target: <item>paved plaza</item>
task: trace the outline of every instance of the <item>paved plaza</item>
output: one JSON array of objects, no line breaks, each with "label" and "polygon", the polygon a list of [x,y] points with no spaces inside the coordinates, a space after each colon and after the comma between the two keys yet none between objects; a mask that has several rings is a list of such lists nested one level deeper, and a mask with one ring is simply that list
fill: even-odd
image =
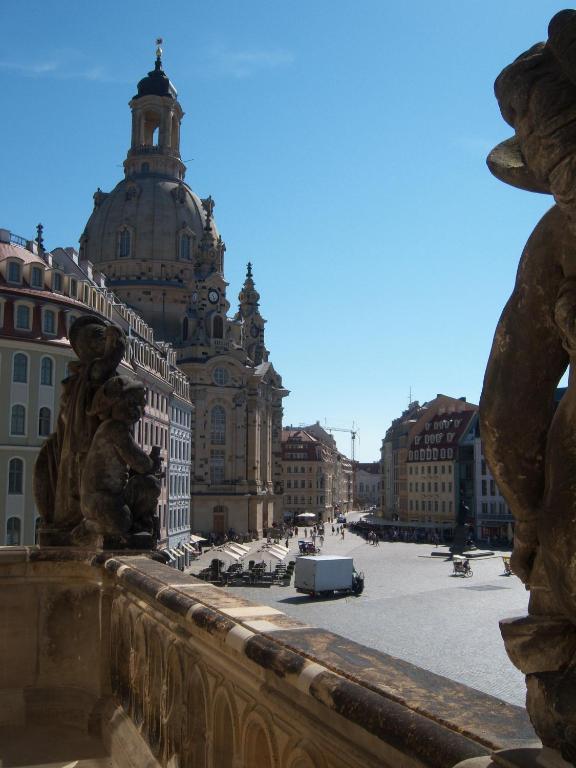
[{"label": "paved plaza", "polygon": [[[435,546],[428,544],[394,543],[367,544],[364,539],[346,530],[344,542],[327,528],[322,554],[353,555],[356,568],[365,572],[365,590],[360,597],[348,596],[320,599],[298,594],[293,587],[226,587],[232,592],[256,602],[272,606],[310,625],[329,629],[348,638],[420,666],[517,705],[524,705],[524,679],[507,658],[499,632],[498,619],[527,613],[528,594],[516,576],[504,577],[501,557],[470,561],[474,572],[472,578],[452,577],[452,564],[444,559],[430,556]],[[295,537],[291,542],[291,554],[297,554],[297,541]],[[214,554],[206,553],[201,560],[204,566]],[[191,571],[199,570],[200,562]]]}]

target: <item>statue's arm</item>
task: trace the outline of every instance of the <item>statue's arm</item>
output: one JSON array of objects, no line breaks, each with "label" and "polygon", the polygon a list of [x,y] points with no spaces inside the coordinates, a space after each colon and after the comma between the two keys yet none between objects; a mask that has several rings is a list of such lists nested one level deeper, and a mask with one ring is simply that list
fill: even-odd
[{"label": "statue's arm", "polygon": [[564,277],[559,254],[565,253],[565,245],[562,241],[566,226],[557,209],[552,209],[539,224],[527,244],[521,260],[514,290],[504,310],[497,327],[485,376],[480,408],[481,435],[486,458],[493,474],[517,521],[529,524],[534,522],[540,508],[544,487],[544,464],[546,440],[554,409],[554,394],[559,381],[568,364],[568,357],[562,345],[559,332],[554,321],[554,308]]},{"label": "statue's arm", "polygon": [[124,423],[118,423],[118,428],[114,430],[114,440],[116,449],[120,457],[128,466],[131,469],[138,474],[144,474],[151,473],[154,468],[154,463],[150,456],[144,451],[140,447],[136,442]]}]

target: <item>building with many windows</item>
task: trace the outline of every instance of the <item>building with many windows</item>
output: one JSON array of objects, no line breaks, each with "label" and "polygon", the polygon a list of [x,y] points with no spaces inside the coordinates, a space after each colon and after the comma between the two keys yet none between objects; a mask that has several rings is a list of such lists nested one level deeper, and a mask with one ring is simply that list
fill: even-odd
[{"label": "building with many windows", "polygon": [[356,507],[360,508],[375,507],[379,506],[381,498],[381,488],[382,484],[381,463],[377,461],[375,462],[354,462],[354,471],[355,501]]},{"label": "building with many windows", "polygon": [[[0,395],[6,405],[0,416],[0,494],[4,501],[0,508],[0,544],[31,544],[35,543],[38,520],[32,490],[32,473],[37,454],[45,438],[53,431],[58,412],[62,380],[68,375],[68,364],[76,359],[68,340],[68,331],[75,318],[85,314],[93,314],[114,322],[124,329],[127,337],[126,355],[121,365],[122,371],[138,377],[146,386],[148,403],[144,418],[137,424],[135,436],[139,444],[149,452],[154,444],[160,447],[167,477],[169,473],[168,437],[170,428],[169,402],[176,393],[187,409],[191,408],[188,380],[175,364],[175,352],[169,345],[155,343],[153,331],[133,310],[122,303],[106,288],[104,276],[94,270],[91,264],[80,259],[77,252],[70,248],[58,248],[51,252],[44,250],[40,233],[37,240],[27,240],[0,228]],[[168,546],[170,527],[168,512],[170,501],[168,482],[164,477],[158,507],[161,533],[161,546]]]},{"label": "building with many windows", "polygon": [[124,177],[110,193],[98,189],[94,196],[94,208],[80,239],[80,254],[107,274],[107,285],[152,326],[156,339],[165,339],[176,347],[178,363],[189,379],[191,396],[195,406],[195,434],[191,449],[191,512],[193,529],[208,533],[261,531],[274,521],[281,478],[282,398],[288,394],[270,360],[265,341],[265,327],[250,264],[238,300],[238,309],[230,318],[224,269],[225,245],[215,225],[213,197],[200,198],[185,182],[185,167],[180,156],[180,128],[183,115],[175,87],[164,72],[159,48],[154,69],[138,83],[137,92],[131,100],[131,141],[124,164]]},{"label": "building with many windows", "polygon": [[454,528],[461,510],[466,521],[473,524],[475,507],[474,490],[473,456],[477,417],[477,406],[468,403],[463,399],[449,401],[444,397],[441,403],[434,401],[425,411],[411,432],[407,461],[408,497],[408,509],[405,517],[399,519],[418,525],[427,524],[450,531]]},{"label": "building with many windows", "polygon": [[408,452],[408,447],[411,431],[424,410],[418,401],[413,401],[401,416],[394,420],[388,430],[382,442],[381,453],[381,469],[382,479],[379,515],[392,522],[405,517],[408,507],[406,469],[406,463]]},{"label": "building with many windows", "polygon": [[[170,415],[169,460],[169,508],[167,521],[168,535],[167,547],[176,554],[178,566],[190,564],[192,551],[190,544],[190,511],[191,507],[190,490],[192,427],[193,410],[189,394],[189,384],[187,378],[176,368],[172,375],[173,390],[169,401]],[[175,351],[170,351],[175,357]]]},{"label": "building with many windows", "polygon": [[282,432],[282,486],[284,491],[283,510],[284,520],[296,522],[298,515],[305,513],[315,514],[318,520],[329,520],[339,513],[344,513],[352,509],[352,462],[337,450],[335,440],[317,424],[303,428],[286,427]]}]

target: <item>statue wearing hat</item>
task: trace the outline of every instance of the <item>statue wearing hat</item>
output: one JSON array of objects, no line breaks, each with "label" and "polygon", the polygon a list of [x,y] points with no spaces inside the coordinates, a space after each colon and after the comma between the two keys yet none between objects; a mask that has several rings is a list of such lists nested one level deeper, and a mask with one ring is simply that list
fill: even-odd
[{"label": "statue wearing hat", "polygon": [[[516,520],[512,569],[530,591],[529,616],[500,622],[507,651],[515,665],[527,676],[527,711],[545,747],[560,752],[567,764],[576,765],[576,275],[576,10],[559,12],[550,22],[548,42],[537,44],[516,59],[496,80],[495,91],[504,119],[515,128],[515,136],[496,147],[488,157],[489,169],[502,181],[528,191],[552,194],[556,204],[545,214],[532,233],[522,254],[514,290],[499,320],[486,372],[480,407],[481,432],[486,458]],[[558,405],[555,392],[566,368],[570,368],[568,388]]]}]

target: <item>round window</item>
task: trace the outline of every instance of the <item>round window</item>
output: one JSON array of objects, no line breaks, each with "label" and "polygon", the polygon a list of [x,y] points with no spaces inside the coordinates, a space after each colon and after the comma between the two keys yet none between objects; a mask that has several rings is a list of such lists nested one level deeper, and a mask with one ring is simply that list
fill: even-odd
[{"label": "round window", "polygon": [[229,380],[229,375],[227,369],[220,367],[214,369],[213,377],[214,381],[217,385],[223,386],[227,384]]}]

